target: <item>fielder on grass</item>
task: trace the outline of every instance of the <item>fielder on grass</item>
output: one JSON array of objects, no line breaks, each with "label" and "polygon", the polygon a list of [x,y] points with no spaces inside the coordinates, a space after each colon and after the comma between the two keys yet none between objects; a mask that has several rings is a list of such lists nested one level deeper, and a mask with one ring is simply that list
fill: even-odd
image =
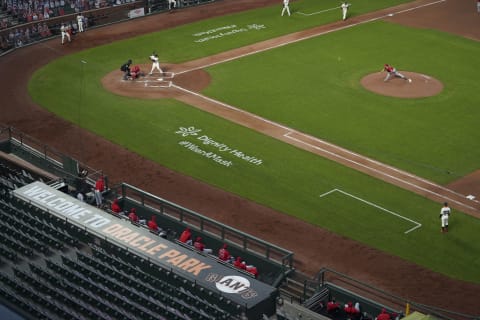
[{"label": "fielder on grass", "polygon": [[441,209],[439,217],[440,217],[441,221],[441,232],[444,233],[448,232],[448,223],[449,217],[451,213],[451,209],[449,207],[447,202],[446,201]]}]

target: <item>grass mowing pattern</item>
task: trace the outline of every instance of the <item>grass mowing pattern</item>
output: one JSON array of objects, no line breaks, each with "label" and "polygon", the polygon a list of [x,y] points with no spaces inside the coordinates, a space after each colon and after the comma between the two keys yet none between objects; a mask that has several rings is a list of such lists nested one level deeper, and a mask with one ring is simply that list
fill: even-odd
[{"label": "grass mowing pattern", "polygon": [[[209,68],[214,80],[212,85],[203,92],[217,99],[310,134],[440,183],[450,182],[477,169],[480,150],[472,147],[480,137],[476,124],[480,116],[480,111],[476,107],[480,102],[480,92],[472,91],[471,82],[476,76],[476,69],[472,67],[470,57],[480,54],[480,46],[476,42],[431,31],[421,31],[383,22],[376,22],[341,31]],[[435,77],[445,83],[444,91],[438,96],[421,99],[402,99],[379,96],[362,88],[359,82],[364,75],[380,70],[385,62],[394,64],[399,68],[426,74]],[[424,57],[434,56],[442,51],[442,59],[429,59]],[[395,38],[395,46],[388,45]]]},{"label": "grass mowing pattern", "polygon": [[[463,280],[479,282],[480,259],[473,258],[471,252],[479,252],[480,244],[475,240],[480,221],[454,211],[451,220],[451,233],[446,237],[440,234],[438,214],[440,205],[352,170],[172,100],[146,101],[116,96],[101,89],[100,80],[103,75],[118,68],[127,59],[132,57],[137,64],[152,51],[151,44],[154,39],[163,48],[154,48],[164,61],[175,62],[188,60],[309,27],[312,21],[294,16],[280,20],[280,7],[275,6],[229,17],[206,21],[92,49],[60,59],[39,70],[28,85],[33,99],[51,111],[139,154],[171,168],[252,200],[435,270]],[[243,64],[243,72],[240,61],[210,69],[215,81],[209,93],[219,95],[243,108],[251,108],[254,102],[259,112],[298,128],[316,129],[319,137],[328,138],[335,133],[340,144],[359,145],[371,154],[376,150],[385,151],[384,145],[361,144],[362,140],[377,138],[381,129],[388,129],[391,124],[409,125],[412,121],[423,126],[425,119],[417,116],[422,109],[416,103],[373,95],[360,89],[358,81],[361,75],[378,69],[386,58],[400,67],[407,64],[443,80],[443,74],[433,73],[427,65],[434,62],[419,57],[409,60],[397,50],[386,50],[380,58],[381,41],[372,45],[369,51],[360,50],[363,39],[352,38],[355,30],[348,30],[265,53],[276,62],[258,66],[257,72],[272,72],[267,80],[270,85],[243,87],[249,82],[244,72],[253,66]],[[191,34],[231,23],[264,23],[268,28],[197,44]],[[182,126],[202,129],[201,134],[262,160],[264,164],[257,166],[203,144],[195,136],[183,137],[177,133]],[[405,224],[362,202],[337,194],[322,199],[318,196],[335,188],[342,190],[421,223],[423,227],[405,236]],[[454,49],[472,50],[471,42],[438,33],[421,31],[421,41],[432,37],[431,44],[440,48],[436,42],[449,41]],[[183,140],[194,144],[206,151],[219,154],[234,165],[227,168],[180,145]],[[387,24],[375,24],[361,27],[370,33],[380,28],[394,36],[399,30],[414,38],[416,31]],[[393,160],[417,143],[424,143],[423,148],[431,146],[429,137],[423,141],[418,137],[389,150],[394,153]],[[449,78],[445,80],[448,90],[437,98],[439,103],[453,95],[466,83]],[[340,12],[316,17],[315,24],[338,20]],[[471,113],[475,111],[468,101],[478,101],[473,97],[458,98]],[[289,79],[284,77],[293,70],[305,70],[308,74]],[[390,110],[400,109],[411,116],[396,119]],[[369,123],[373,128],[348,127],[357,120],[364,126]],[[339,65],[334,52],[342,49],[343,64]],[[322,99],[309,98],[312,91],[323,92]],[[437,148],[450,148],[449,140],[445,139]],[[332,122],[319,124],[317,114]],[[291,117],[296,113],[311,114],[307,118]],[[323,54],[313,51],[319,44],[324,46]],[[270,94],[272,101],[261,101],[263,94]],[[332,96],[326,96],[327,89],[339,87],[345,91],[329,90]],[[117,52],[130,52],[130,57],[119,57]],[[458,52],[447,52],[446,58],[455,58]],[[464,131],[458,131],[453,138],[458,139]],[[450,109],[450,118],[459,111]],[[306,75],[316,76],[307,82]],[[469,163],[468,155],[460,159]],[[436,123],[436,133],[442,127]],[[376,4],[390,1],[371,1]],[[307,1],[294,4],[313,4]],[[364,100],[370,103],[353,104]],[[371,60],[372,54],[380,59]],[[362,111],[360,117],[353,112]],[[387,132],[381,135],[390,138]],[[82,59],[89,63],[80,64]],[[326,106],[336,105],[335,109]]]}]

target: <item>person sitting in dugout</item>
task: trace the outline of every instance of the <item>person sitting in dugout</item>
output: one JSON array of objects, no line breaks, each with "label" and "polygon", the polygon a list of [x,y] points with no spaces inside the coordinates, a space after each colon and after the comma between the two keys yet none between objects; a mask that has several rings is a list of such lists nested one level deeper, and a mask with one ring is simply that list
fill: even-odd
[{"label": "person sitting in dugout", "polygon": [[111,211],[116,214],[120,214],[122,210],[119,204],[118,199],[114,199],[114,200],[111,205]]}]

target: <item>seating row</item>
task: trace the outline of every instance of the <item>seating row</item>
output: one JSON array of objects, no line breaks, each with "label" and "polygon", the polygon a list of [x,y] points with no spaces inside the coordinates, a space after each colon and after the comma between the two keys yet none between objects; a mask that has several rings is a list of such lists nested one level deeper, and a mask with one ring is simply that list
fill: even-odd
[{"label": "seating row", "polygon": [[[40,277],[48,281],[50,287],[52,287],[56,289],[67,305],[71,305],[73,309],[80,313],[88,319],[103,319],[107,320],[114,319],[138,319],[130,315],[126,315],[117,310],[113,310],[109,305],[105,303],[103,299],[90,292],[89,291],[74,284],[60,272],[62,269],[55,267],[59,265],[47,259],[48,270],[31,263],[30,266],[31,270]],[[107,311],[111,311],[110,315]]]},{"label": "seating row", "polygon": [[147,297],[151,297],[158,301],[159,300],[169,305],[174,305],[175,307],[188,314],[194,314],[196,319],[211,319],[212,316],[217,319],[227,318],[228,314],[218,307],[211,304],[206,300],[192,294],[185,294],[186,290],[181,290],[182,287],[176,287],[157,277],[157,278],[151,276],[138,269],[118,269],[115,267],[122,263],[117,260],[113,263],[108,262],[108,254],[102,257],[107,257],[106,261],[93,257],[77,251],[77,256],[83,265],[88,265],[96,269],[101,274],[107,274],[112,277],[112,281],[124,284],[129,288],[131,294]]},{"label": "seating row", "polygon": [[[18,270],[15,270],[15,278],[12,278],[4,274],[0,274],[0,280],[3,284],[3,297],[16,304],[16,306],[21,306],[25,308],[24,310],[33,315],[38,319],[47,319],[58,320],[67,318],[72,319],[85,320],[82,318],[75,317],[66,307],[59,303],[48,298],[49,297],[39,293],[37,289],[32,282],[33,278],[27,276]],[[18,281],[18,278],[24,280],[28,277],[28,281]]]},{"label": "seating row", "polygon": [[11,201],[4,202],[0,200],[0,207],[8,206],[6,210],[20,216],[24,221],[38,229],[43,230],[53,237],[66,244],[73,246],[77,246],[80,240],[87,241],[91,240],[92,236],[87,231],[51,214],[20,199],[16,198],[11,198]]},{"label": "seating row", "polygon": [[[103,296],[107,296],[109,301],[116,301],[121,300],[123,305],[128,305],[128,310],[134,310],[136,314],[147,315],[151,317],[155,317],[156,313],[168,311],[169,309],[174,308],[181,311],[182,314],[187,313],[191,315],[196,314],[195,310],[187,310],[186,306],[177,301],[169,301],[167,293],[157,291],[152,294],[146,295],[141,289],[137,290],[134,286],[129,286],[96,270],[89,266],[85,265],[79,261],[75,261],[62,255],[62,262],[67,266],[73,268],[81,274],[80,278],[85,274],[90,279],[94,281],[95,285],[92,289]],[[77,276],[77,280],[84,281],[85,279],[79,279]],[[194,317],[200,319],[199,317]]]},{"label": "seating row", "polygon": [[[12,232],[16,232],[25,234],[37,241],[42,243],[46,246],[58,249],[62,249],[64,245],[64,242],[70,240],[70,237],[65,236],[64,233],[50,228],[42,222],[19,210],[9,213],[6,212],[2,209],[0,209],[1,220],[11,228]],[[32,224],[33,220],[36,222]],[[71,239],[74,243],[73,239]]]},{"label": "seating row", "polygon": [[22,255],[27,257],[31,257],[34,255],[34,251],[30,248],[26,246],[25,246],[14,238],[8,235],[4,234],[3,229],[1,233],[0,231],[0,243],[1,243],[10,248],[11,248],[18,253]]}]

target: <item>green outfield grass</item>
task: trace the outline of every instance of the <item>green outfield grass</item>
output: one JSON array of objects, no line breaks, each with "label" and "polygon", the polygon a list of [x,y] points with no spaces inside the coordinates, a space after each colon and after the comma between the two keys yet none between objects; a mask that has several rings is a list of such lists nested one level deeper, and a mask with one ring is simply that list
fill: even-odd
[{"label": "green outfield grass", "polygon": [[[477,124],[480,119],[480,92],[472,90],[472,82],[478,70],[472,67],[470,57],[480,54],[480,44],[476,42],[432,31],[420,31],[380,21],[344,30],[209,68],[214,82],[204,91],[207,95],[275,121],[327,140],[373,158],[440,183],[448,183],[479,168],[480,149],[474,147],[480,137]],[[392,63],[400,69],[418,72],[437,78],[446,86],[439,96],[421,99],[401,99],[380,96],[365,90],[360,84],[361,77],[380,70],[384,63]],[[378,77],[383,79],[385,75],[379,73]],[[433,60],[427,57],[439,56]]]},{"label": "green outfield grass", "polygon": [[[439,204],[304,151],[173,100],[141,100],[117,96],[101,89],[100,78],[131,57],[136,63],[148,63],[146,56],[156,49],[164,61],[181,62],[336,20],[341,11],[307,17],[295,13],[292,17],[280,17],[281,6],[276,6],[184,26],[92,49],[57,60],[37,71],[28,85],[32,98],[47,109],[143,156],[168,167],[262,204],[458,279],[480,283],[480,259],[473,254],[480,251],[476,236],[480,224],[478,220],[454,210],[451,220],[451,231],[447,236],[440,233]],[[472,170],[479,151],[466,152],[465,147],[479,135],[471,127],[479,115],[473,103],[479,101],[477,93],[466,96],[468,79],[475,79],[467,68],[467,55],[478,56],[478,43],[436,32],[415,30],[386,23],[376,22],[331,34],[210,68],[214,83],[204,92],[226,102],[441,182],[448,181],[442,170],[449,169],[457,175]],[[402,100],[378,96],[364,90],[357,84],[362,75],[381,68],[386,61],[437,77],[446,84],[445,92],[433,99]],[[195,34],[234,24],[244,26],[256,24],[264,27],[198,43]],[[352,1],[358,13],[400,2],[379,0],[366,3]],[[293,11],[321,10],[315,0],[292,3]],[[415,49],[431,54],[435,50],[449,50],[433,59],[427,59]],[[386,45],[386,34],[398,40],[397,48]],[[328,1],[323,9],[338,5],[336,1]],[[117,57],[117,52],[129,52],[130,56]],[[203,143],[207,140],[216,142],[223,147]],[[152,40],[160,45],[151,49]],[[239,158],[240,153],[250,158]],[[454,68],[458,76],[452,77]],[[419,224],[423,225],[407,233]]]}]

